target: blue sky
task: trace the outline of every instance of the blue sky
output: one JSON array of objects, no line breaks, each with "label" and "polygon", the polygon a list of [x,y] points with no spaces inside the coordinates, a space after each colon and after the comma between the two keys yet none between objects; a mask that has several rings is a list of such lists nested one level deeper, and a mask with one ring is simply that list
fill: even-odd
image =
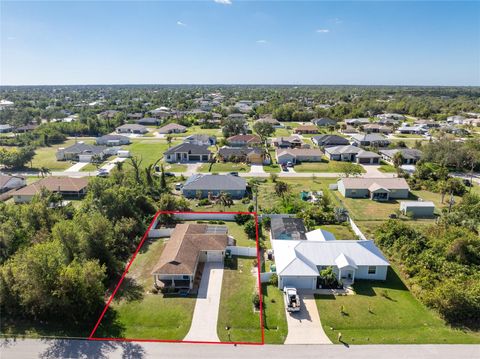
[{"label": "blue sky", "polygon": [[207,0],[209,1],[135,2],[118,1],[84,2],[63,1],[47,2],[2,1],[0,17],[0,84],[5,85],[36,84],[171,84],[201,83],[296,84],[480,85],[480,2],[392,2],[332,2]]}]

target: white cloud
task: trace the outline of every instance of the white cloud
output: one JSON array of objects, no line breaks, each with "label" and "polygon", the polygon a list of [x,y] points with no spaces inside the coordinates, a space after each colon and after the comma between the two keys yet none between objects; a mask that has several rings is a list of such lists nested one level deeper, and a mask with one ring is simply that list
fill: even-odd
[{"label": "white cloud", "polygon": [[177,24],[179,26],[187,26],[187,24],[186,24],[181,21],[177,21],[176,25]]},{"label": "white cloud", "polygon": [[260,44],[264,44],[268,43],[268,41],[263,39],[259,40],[257,40],[256,43]]},{"label": "white cloud", "polygon": [[214,0],[214,2],[219,4],[226,5],[231,5],[232,3],[232,1],[230,0]]},{"label": "white cloud", "polygon": [[328,33],[331,31],[328,29],[317,29],[316,32],[319,33]]}]

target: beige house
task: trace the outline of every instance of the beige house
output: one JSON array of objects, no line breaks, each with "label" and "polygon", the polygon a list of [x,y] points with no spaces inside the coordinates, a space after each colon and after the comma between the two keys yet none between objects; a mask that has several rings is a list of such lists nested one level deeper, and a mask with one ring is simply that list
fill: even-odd
[{"label": "beige house", "polygon": [[279,164],[283,164],[289,162],[295,163],[308,162],[322,162],[323,152],[318,149],[296,148],[290,148],[288,149],[276,149],[276,159]]},{"label": "beige house", "polygon": [[84,196],[87,190],[88,182],[88,178],[53,177],[47,177],[20,189],[13,193],[13,198],[15,203],[23,203],[30,202],[34,196],[40,193],[44,189],[55,193],[59,193],[63,196],[69,198],[80,198]]},{"label": "beige house", "polygon": [[368,198],[372,200],[383,201],[388,201],[392,199],[405,199],[409,197],[409,188],[408,184],[404,178],[374,178],[353,177],[349,178],[342,178],[337,184],[339,192],[346,198]]}]

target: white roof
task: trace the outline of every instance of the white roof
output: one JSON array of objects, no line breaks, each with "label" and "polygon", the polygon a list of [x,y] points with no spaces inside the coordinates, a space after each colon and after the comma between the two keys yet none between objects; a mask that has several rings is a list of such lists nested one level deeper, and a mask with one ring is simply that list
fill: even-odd
[{"label": "white roof", "polygon": [[336,240],[335,236],[331,232],[321,229],[317,229],[306,233],[307,240],[312,241],[325,241]]},{"label": "white roof", "polygon": [[328,241],[294,240],[272,240],[277,271],[278,275],[305,276],[318,276],[318,266],[388,266],[389,262],[385,258],[381,252],[371,240],[332,240]]},{"label": "white roof", "polygon": [[401,201],[400,204],[401,207],[405,207],[403,206],[410,207],[435,207],[434,203],[430,201]]}]

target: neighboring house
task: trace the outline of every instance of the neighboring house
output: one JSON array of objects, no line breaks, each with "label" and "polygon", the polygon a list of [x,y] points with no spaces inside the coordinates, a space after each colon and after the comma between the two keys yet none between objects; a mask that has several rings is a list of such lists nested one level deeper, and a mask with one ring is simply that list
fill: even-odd
[{"label": "neighboring house", "polygon": [[213,136],[205,134],[193,134],[195,135],[191,135],[184,138],[183,142],[193,144],[207,146],[212,146],[216,144],[216,136]]},{"label": "neighboring house", "polygon": [[291,135],[293,136],[274,138],[272,141],[274,147],[281,148],[299,148],[303,146],[303,142],[301,138],[297,135]]},{"label": "neighboring house", "polygon": [[124,125],[117,127],[116,130],[117,133],[138,134],[144,134],[148,132],[148,130],[145,126],[137,124],[124,124]]},{"label": "neighboring house", "polygon": [[284,127],[278,120],[274,119],[271,117],[264,117],[259,119],[254,123],[267,123],[271,124],[274,128],[280,128]]},{"label": "neighboring house", "polygon": [[130,119],[134,120],[138,120],[143,118],[143,113],[129,113],[128,115],[127,113],[127,118]]},{"label": "neighboring house", "polygon": [[461,125],[463,124],[466,119],[464,116],[458,115],[454,115],[456,116],[451,116],[447,117],[447,122],[450,123]]},{"label": "neighboring house", "polygon": [[163,134],[182,133],[186,132],[187,128],[187,127],[175,123],[171,123],[161,127],[157,130],[158,133]]},{"label": "neighboring house", "polygon": [[409,165],[412,164],[416,164],[421,158],[423,154],[422,151],[416,149],[400,148],[402,149],[381,150],[379,151],[383,159],[384,160],[392,165],[394,162],[394,158],[396,153],[400,152],[402,156],[403,160],[403,164]]},{"label": "neighboring house", "polygon": [[365,164],[379,164],[381,156],[380,155],[370,151],[366,151],[356,146],[347,145],[349,146],[339,146],[329,147],[325,148],[325,154],[329,160],[341,161],[354,162]]},{"label": "neighboring house", "polygon": [[96,144],[99,145],[110,146],[114,146],[127,145],[131,143],[130,139],[126,136],[120,135],[105,135],[100,137],[96,138]]},{"label": "neighboring house", "polygon": [[162,121],[157,118],[151,117],[144,117],[146,118],[141,118],[135,121],[136,124],[147,126],[158,126],[161,122]]},{"label": "neighboring house", "polygon": [[188,143],[183,143],[173,147],[164,152],[165,160],[170,163],[175,162],[189,162],[193,161],[198,162],[206,162],[210,161],[212,157],[212,153],[208,148],[208,146],[204,146]]},{"label": "neighboring house", "polygon": [[315,136],[311,139],[313,143],[320,147],[328,147],[344,145],[350,145],[350,144],[349,140],[343,137],[336,135],[331,135],[325,134],[323,135]]},{"label": "neighboring house", "polygon": [[238,113],[234,113],[229,115],[228,114],[227,118],[233,120],[245,121],[246,120],[246,116],[243,114]]},{"label": "neighboring house", "polygon": [[234,199],[242,199],[246,194],[246,180],[240,177],[229,175],[213,175],[195,174],[188,178],[182,189],[182,194],[187,198],[203,198],[216,197],[223,192],[229,194]]},{"label": "neighboring house", "polygon": [[151,116],[152,116],[159,119],[164,119],[169,117],[172,116],[171,110],[165,107],[161,107],[150,111]]},{"label": "neighboring house", "polygon": [[340,129],[340,132],[346,134],[350,135],[351,134],[355,134],[360,132],[354,127],[349,125],[346,125],[344,129]]},{"label": "neighboring house", "polygon": [[307,231],[305,227],[302,219],[298,218],[282,218],[275,217],[271,218],[270,233],[272,240],[307,240],[306,233]]},{"label": "neighboring house", "polygon": [[434,215],[435,206],[433,202],[429,201],[400,201],[400,211],[405,215],[411,215],[415,218],[424,217],[433,217]]},{"label": "neighboring house", "polygon": [[246,147],[227,147],[225,146],[219,149],[218,154],[219,159],[223,161],[242,162],[246,162],[252,164],[259,164],[259,165],[264,163],[264,157],[263,150],[257,147],[252,148]]},{"label": "neighboring house", "polygon": [[416,126],[420,126],[426,128],[436,128],[440,127],[440,123],[436,121],[432,120],[425,119],[421,119],[414,122],[415,127]]},{"label": "neighboring house", "polygon": [[206,262],[222,262],[224,258],[226,249],[230,240],[227,234],[227,227],[216,226],[213,228],[206,224],[184,224],[176,225],[164,247],[157,264],[151,273],[153,275],[155,286],[160,288],[193,289],[194,280],[197,274],[199,264]]},{"label": "neighboring house", "polygon": [[102,161],[108,154],[105,146],[101,146],[86,144],[82,142],[79,142],[71,146],[64,148],[58,148],[56,155],[57,160],[62,161],[70,161],[87,162],[91,162],[94,157],[95,156],[99,157]]},{"label": "neighboring house", "polygon": [[16,133],[25,133],[30,132],[34,130],[38,127],[36,124],[26,124],[28,125],[17,127],[15,130]]},{"label": "neighboring house", "polygon": [[315,134],[319,133],[319,130],[317,126],[313,125],[300,125],[294,129],[294,133],[299,134]]},{"label": "neighboring house", "polygon": [[351,137],[354,145],[355,144],[361,146],[362,146],[385,147],[389,145],[390,141],[384,136],[380,134],[370,133],[372,134],[352,134]]},{"label": "neighboring house", "polygon": [[370,120],[367,118],[354,118],[352,119],[345,119],[344,122],[347,125],[355,127],[363,125],[370,123]]},{"label": "neighboring house", "polygon": [[245,135],[237,135],[227,138],[227,141],[230,146],[235,147],[252,146],[261,144],[261,138],[256,135],[249,134]]},{"label": "neighboring house", "polygon": [[428,131],[425,127],[421,126],[402,126],[397,129],[397,133],[404,134],[424,134],[428,132]]},{"label": "neighboring house", "polygon": [[367,124],[363,126],[362,127],[364,132],[367,133],[378,133],[389,134],[393,132],[393,130],[392,128],[388,126],[382,125],[375,123],[371,123],[373,124]]},{"label": "neighboring house", "polygon": [[337,125],[337,122],[334,120],[327,118],[317,118],[310,121],[315,125],[321,127],[328,127]]},{"label": "neighboring house", "polygon": [[10,190],[22,187],[26,185],[26,181],[24,177],[7,175],[0,174],[0,193],[2,193],[10,191]]},{"label": "neighboring house", "polygon": [[354,283],[355,279],[370,280],[386,280],[389,263],[381,252],[371,240],[337,240],[330,232],[326,237],[324,232],[313,231],[306,234],[308,240],[271,240],[273,249],[279,288],[288,287],[311,290],[320,289],[322,284],[320,272],[328,267],[332,267],[338,281],[342,282],[345,287]]},{"label": "neighboring house", "polygon": [[399,121],[403,121],[407,118],[405,116],[401,114],[391,113],[388,113],[384,114],[377,114],[379,115],[375,116],[381,120],[390,120]]},{"label": "neighboring house", "polygon": [[284,164],[288,162],[296,163],[307,162],[322,162],[323,152],[318,149],[296,148],[291,149],[276,149],[276,159],[279,164]]},{"label": "neighboring house", "polygon": [[36,194],[40,193],[42,189],[45,189],[52,192],[58,193],[67,198],[80,198],[86,194],[88,182],[88,178],[85,177],[81,178],[59,177],[47,177],[20,189],[13,193],[13,198],[15,203],[23,203],[30,202]]},{"label": "neighboring house", "polygon": [[13,131],[13,127],[11,125],[7,124],[0,124],[0,133],[8,133]]},{"label": "neighboring house", "polygon": [[342,178],[337,184],[339,192],[346,198],[368,198],[372,200],[383,201],[387,201],[391,199],[404,199],[408,198],[410,189],[405,179],[403,178],[373,178],[352,177],[348,178]]}]

